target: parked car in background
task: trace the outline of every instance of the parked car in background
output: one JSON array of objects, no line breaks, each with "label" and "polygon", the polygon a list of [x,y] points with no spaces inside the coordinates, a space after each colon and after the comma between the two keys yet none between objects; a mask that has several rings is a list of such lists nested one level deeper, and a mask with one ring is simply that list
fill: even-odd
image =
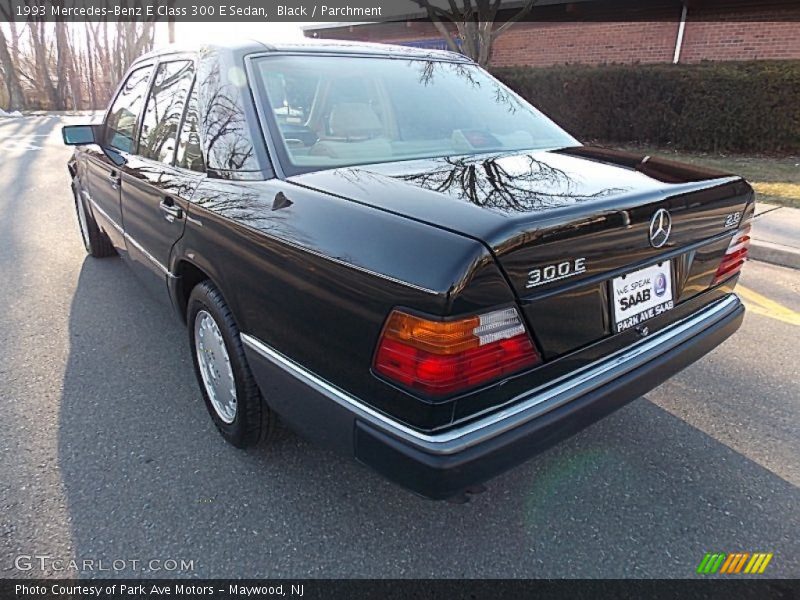
[{"label": "parked car in background", "polygon": [[235,45],[157,51],[132,64],[100,125],[64,127],[64,141],[77,146],[69,166],[80,228],[87,251],[96,258],[118,254],[186,321],[196,376],[211,418],[227,441],[243,448],[268,437],[277,415],[303,434],[364,463],[395,482],[431,498],[449,498],[526,459],[643,394],[718,345],[739,327],[745,310],[733,291],[747,251],[754,192],[740,177],[582,144],[469,60],[450,52],[337,42],[275,45],[246,41]]}]

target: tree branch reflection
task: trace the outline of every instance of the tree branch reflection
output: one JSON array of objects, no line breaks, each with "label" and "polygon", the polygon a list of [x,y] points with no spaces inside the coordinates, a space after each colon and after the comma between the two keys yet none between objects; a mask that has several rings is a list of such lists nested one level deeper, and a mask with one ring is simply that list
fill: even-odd
[{"label": "tree branch reflection", "polygon": [[[437,161],[440,166],[419,173],[397,176],[402,180],[436,192],[444,193],[479,206],[512,212],[520,212],[548,208],[554,208],[608,196],[626,190],[622,188],[606,188],[590,193],[583,193],[571,175],[545,162],[538,160],[533,156],[513,157],[519,160],[525,160],[526,165],[522,168],[507,167],[501,156],[479,161],[463,158],[445,158]],[[517,167],[518,162],[514,162],[512,167]]]}]

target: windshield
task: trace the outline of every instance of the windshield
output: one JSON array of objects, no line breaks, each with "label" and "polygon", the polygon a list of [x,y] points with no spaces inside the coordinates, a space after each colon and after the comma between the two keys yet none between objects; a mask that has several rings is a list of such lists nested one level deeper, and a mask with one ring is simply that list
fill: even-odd
[{"label": "windshield", "polygon": [[277,143],[285,170],[290,174],[328,168],[414,159],[564,147],[579,145],[576,140],[476,65],[441,61],[386,58],[311,56],[282,56],[256,58],[254,71],[261,98],[267,97],[272,128],[279,132]]}]

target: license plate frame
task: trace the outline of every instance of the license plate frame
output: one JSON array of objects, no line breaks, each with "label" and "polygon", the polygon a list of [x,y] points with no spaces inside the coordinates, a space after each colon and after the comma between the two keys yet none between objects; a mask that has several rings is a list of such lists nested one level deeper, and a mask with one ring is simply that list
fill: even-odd
[{"label": "license plate frame", "polygon": [[637,326],[674,308],[674,289],[672,260],[664,260],[624,274],[610,280],[610,308],[614,333],[619,333]]}]

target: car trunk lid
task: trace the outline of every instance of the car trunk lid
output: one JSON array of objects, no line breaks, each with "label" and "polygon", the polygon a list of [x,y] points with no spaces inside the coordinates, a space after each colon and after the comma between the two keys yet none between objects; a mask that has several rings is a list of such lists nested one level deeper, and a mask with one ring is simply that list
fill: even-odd
[{"label": "car trunk lid", "polygon": [[[671,296],[676,305],[708,289],[730,237],[743,219],[753,191],[741,178],[718,172],[614,150],[582,146],[560,150],[462,158],[448,158],[365,166],[311,173],[292,178],[293,182],[333,193],[480,240],[489,247],[508,278],[546,358],[558,356],[617,332],[613,279],[667,260]],[[651,225],[657,214],[667,221],[657,223],[669,228],[667,239],[651,241]]]}]

